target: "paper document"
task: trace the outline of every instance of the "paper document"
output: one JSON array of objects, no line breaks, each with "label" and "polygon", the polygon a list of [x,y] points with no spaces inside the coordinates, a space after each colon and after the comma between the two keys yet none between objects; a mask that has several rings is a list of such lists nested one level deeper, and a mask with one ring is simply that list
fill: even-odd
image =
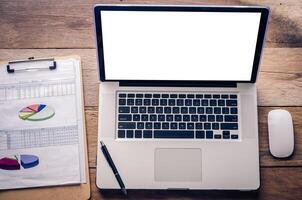
[{"label": "paper document", "polygon": [[[8,189],[70,184],[86,183],[85,164],[85,160],[83,122],[83,107],[80,65],[80,61],[71,58],[67,59],[56,60],[57,66],[55,70],[46,69],[42,70],[31,69],[33,70],[16,71],[13,73],[7,73],[5,64],[0,67],[0,189]],[[47,65],[47,62],[33,62],[16,64],[14,67],[28,68],[35,66]]]}]

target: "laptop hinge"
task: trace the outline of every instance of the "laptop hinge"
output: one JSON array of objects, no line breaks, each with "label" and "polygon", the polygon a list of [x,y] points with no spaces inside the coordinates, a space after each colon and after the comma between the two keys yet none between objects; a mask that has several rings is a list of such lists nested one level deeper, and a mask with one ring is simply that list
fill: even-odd
[{"label": "laptop hinge", "polygon": [[237,87],[237,83],[233,81],[214,81],[216,82],[210,81],[119,81],[119,86],[134,87]]}]

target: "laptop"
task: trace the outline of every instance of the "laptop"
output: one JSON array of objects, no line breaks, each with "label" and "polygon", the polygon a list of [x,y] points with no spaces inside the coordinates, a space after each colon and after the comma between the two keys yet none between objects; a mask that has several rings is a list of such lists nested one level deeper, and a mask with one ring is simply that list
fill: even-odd
[{"label": "laptop", "polygon": [[269,14],[269,9],[265,7],[235,6],[206,6],[120,5],[95,5],[94,11],[99,77],[99,107],[97,163],[96,184],[100,189],[119,189],[119,185],[101,150],[99,141],[103,141],[106,146],[127,189],[182,189],[255,190],[259,188],[259,159],[256,82]]}]

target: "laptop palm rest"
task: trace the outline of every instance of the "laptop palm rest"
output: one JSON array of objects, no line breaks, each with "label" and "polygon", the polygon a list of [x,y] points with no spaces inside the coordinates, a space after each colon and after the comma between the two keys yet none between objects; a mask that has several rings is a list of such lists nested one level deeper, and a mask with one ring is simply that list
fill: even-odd
[{"label": "laptop palm rest", "polygon": [[174,182],[201,182],[202,178],[202,160],[201,149],[197,148],[156,148],[155,151],[155,169],[154,173],[155,177],[155,181]]}]

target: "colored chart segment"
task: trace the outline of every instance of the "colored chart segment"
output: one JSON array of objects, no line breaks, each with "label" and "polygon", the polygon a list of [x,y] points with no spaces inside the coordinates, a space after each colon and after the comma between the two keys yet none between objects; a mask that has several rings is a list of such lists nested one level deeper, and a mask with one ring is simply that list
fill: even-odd
[{"label": "colored chart segment", "polygon": [[22,120],[36,121],[40,121],[49,119],[55,115],[55,112],[53,108],[47,105],[43,104],[33,104],[22,109],[19,113],[19,118],[24,119]]},{"label": "colored chart segment", "polygon": [[17,156],[16,155],[12,157],[5,157],[0,159],[0,169],[7,170],[19,170],[21,169],[20,165],[21,166],[25,169],[33,168],[39,164],[39,158],[37,157],[39,156],[23,154],[25,155],[20,155],[20,161],[19,161]]}]

